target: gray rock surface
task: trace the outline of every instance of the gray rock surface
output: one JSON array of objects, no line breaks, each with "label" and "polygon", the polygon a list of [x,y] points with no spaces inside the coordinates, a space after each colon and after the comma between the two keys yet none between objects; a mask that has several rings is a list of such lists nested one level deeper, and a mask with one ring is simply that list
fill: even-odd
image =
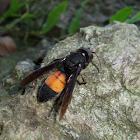
[{"label": "gray rock surface", "polygon": [[[51,116],[48,121],[45,117],[52,105],[52,101],[40,104],[36,100],[36,96],[38,89],[42,82],[48,75],[45,75],[37,79],[35,83],[36,87],[27,86],[23,95],[22,90],[13,90],[10,96],[8,90],[11,86],[18,86],[17,82],[10,82],[11,85],[6,88],[5,79],[3,83],[4,86],[0,88],[1,95],[0,110],[0,124],[1,134],[0,139],[15,140],[70,140],[68,139],[85,140],[136,140],[140,139],[140,66],[140,33],[136,25],[123,23],[115,22],[105,27],[90,26],[85,28],[80,29],[80,32],[71,37],[69,37],[57,44],[51,49],[47,53],[42,65],[44,66],[56,58],[60,58],[66,55],[82,46],[96,52],[100,58],[102,66],[102,69],[99,74],[96,69],[91,63],[86,69],[82,71],[82,74],[87,77],[88,81],[87,85],[80,85],[76,84],[75,87],[72,100],[63,119],[59,123],[58,119],[54,125],[53,116]],[[11,78],[19,81],[23,75],[23,68],[15,70],[15,75],[9,75],[9,77],[13,77],[16,75],[17,78]],[[94,55],[93,62],[99,67],[98,59]],[[31,69],[31,64],[28,68]],[[81,80],[79,75],[78,80]]]}]

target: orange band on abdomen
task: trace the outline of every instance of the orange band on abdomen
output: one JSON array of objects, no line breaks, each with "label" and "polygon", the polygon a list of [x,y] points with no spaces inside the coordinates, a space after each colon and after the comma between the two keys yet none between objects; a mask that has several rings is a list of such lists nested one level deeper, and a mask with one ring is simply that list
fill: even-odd
[{"label": "orange band on abdomen", "polygon": [[65,73],[62,72],[58,70],[58,71],[55,72],[51,75],[45,80],[46,85],[48,85],[51,89],[57,93],[59,93],[64,89],[66,82],[66,77]]}]

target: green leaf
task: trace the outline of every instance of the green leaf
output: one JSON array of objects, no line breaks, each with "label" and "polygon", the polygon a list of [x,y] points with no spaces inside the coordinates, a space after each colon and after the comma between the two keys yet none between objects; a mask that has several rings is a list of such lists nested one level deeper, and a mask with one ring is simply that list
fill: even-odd
[{"label": "green leaf", "polygon": [[22,19],[18,18],[16,19],[15,19],[10,23],[6,25],[6,29],[11,29]]},{"label": "green leaf", "polygon": [[23,19],[35,18],[37,17],[33,14],[26,14],[21,17]]},{"label": "green leaf", "polygon": [[27,4],[31,2],[33,0],[27,0],[24,2],[19,4],[15,7],[14,7],[16,10],[17,12],[19,10]]},{"label": "green leaf", "polygon": [[87,3],[89,0],[84,0],[82,3],[82,8],[84,8],[84,7]]},{"label": "green leaf", "polygon": [[55,25],[61,14],[65,9],[67,5],[67,2],[63,1],[65,2],[63,2],[60,4],[59,5],[59,6],[54,9],[50,12],[46,21],[46,23],[44,23],[40,32],[41,34],[45,34],[46,33]]},{"label": "green leaf", "polygon": [[70,23],[68,30],[69,34],[71,34],[71,35],[75,33],[79,27],[80,21],[80,17],[82,13],[84,7],[89,0],[86,0],[82,2],[82,7],[79,9],[78,10],[76,14],[76,16]]},{"label": "green leaf", "polygon": [[55,41],[59,43],[61,41],[59,39],[55,38],[53,38]]},{"label": "green leaf", "polygon": [[12,0],[11,5],[8,11],[4,13],[3,18],[5,19],[9,17],[10,17],[19,10],[23,7],[30,2],[32,1],[30,0],[28,0],[22,3],[19,3],[20,0]]},{"label": "green leaf", "polygon": [[129,24],[134,23],[136,23],[134,22],[140,21],[140,12],[138,12],[135,16],[130,19],[125,20],[126,23],[131,23]]},{"label": "green leaf", "polygon": [[82,12],[82,8],[80,8],[77,12],[76,16],[70,23],[68,30],[69,34],[74,34],[77,30],[79,26],[80,22],[80,17]]},{"label": "green leaf", "polygon": [[110,19],[109,23],[111,23],[116,20],[122,22],[124,22],[126,19],[131,13],[133,11],[134,7],[127,7],[122,9],[118,12]]},{"label": "green leaf", "polygon": [[15,7],[16,4],[17,6],[20,0],[12,0],[11,3],[10,7],[11,5],[11,7]]}]

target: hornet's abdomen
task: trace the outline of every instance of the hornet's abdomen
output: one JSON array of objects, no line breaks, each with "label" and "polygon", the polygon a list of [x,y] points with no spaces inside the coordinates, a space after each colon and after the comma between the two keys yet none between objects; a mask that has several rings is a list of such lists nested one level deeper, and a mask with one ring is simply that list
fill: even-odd
[{"label": "hornet's abdomen", "polygon": [[38,102],[45,102],[53,98],[54,97],[64,89],[66,82],[66,74],[63,72],[59,70],[57,71],[52,74],[46,79],[44,83],[40,89],[40,91],[37,95],[37,98]]}]

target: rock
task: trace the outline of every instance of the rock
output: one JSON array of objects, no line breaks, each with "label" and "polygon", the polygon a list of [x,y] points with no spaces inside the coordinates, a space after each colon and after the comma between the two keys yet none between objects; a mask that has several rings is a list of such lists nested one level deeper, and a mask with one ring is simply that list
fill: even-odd
[{"label": "rock", "polygon": [[[37,103],[36,99],[36,95],[40,86],[43,81],[49,74],[38,78],[35,83],[35,87],[28,86],[25,88],[25,92],[23,95],[23,90],[16,91],[14,95],[9,96],[5,99],[3,93],[3,100],[1,97],[0,114],[0,123],[1,135],[0,139],[16,140],[31,139],[31,140],[36,139],[52,140],[61,139],[73,139],[80,140],[84,139],[89,140],[101,140],[105,139],[110,140],[131,139],[138,140],[140,137],[140,79],[140,72],[139,68],[140,64],[140,41],[139,37],[140,33],[137,27],[132,24],[114,22],[104,27],[90,26],[85,28],[81,28],[80,32],[71,37],[69,37],[55,45],[56,46],[48,51],[42,65],[43,67],[56,58],[60,58],[81,47],[90,48],[91,51],[95,51],[101,60],[102,68],[98,74],[96,67],[91,64],[84,70],[82,71],[82,75],[87,76],[88,82],[86,85],[80,85],[76,84],[75,87],[72,100],[63,119],[59,122],[58,119],[54,125],[53,116],[51,116],[48,120],[45,118],[51,107],[53,101],[49,101],[41,104]],[[93,63],[100,68],[98,60],[96,56],[94,56]],[[22,74],[17,74],[20,80]]]}]

